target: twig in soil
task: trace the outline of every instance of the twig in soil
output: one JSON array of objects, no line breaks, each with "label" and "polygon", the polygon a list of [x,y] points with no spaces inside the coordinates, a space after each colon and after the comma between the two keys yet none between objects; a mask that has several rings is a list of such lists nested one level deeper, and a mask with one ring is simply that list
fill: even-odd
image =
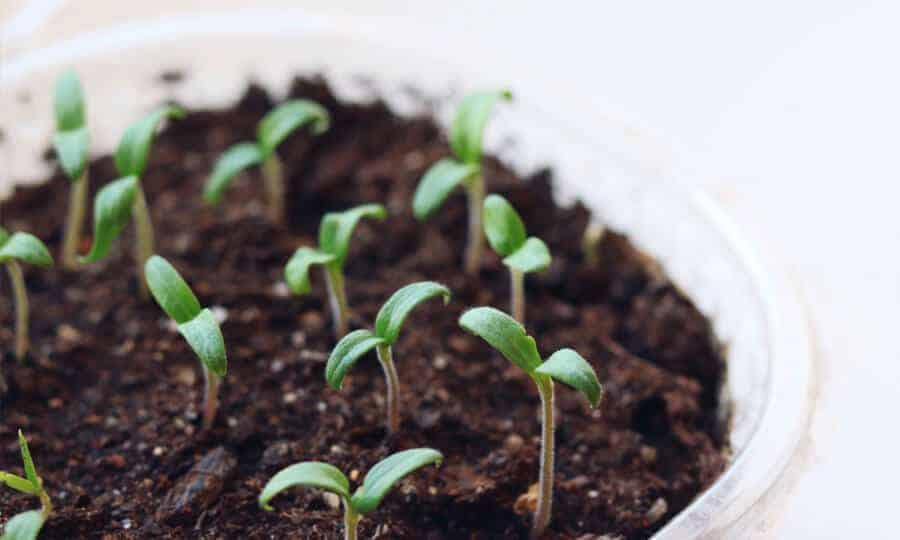
[{"label": "twig in soil", "polygon": [[503,263],[510,269],[511,309],[514,319],[525,325],[525,307],[526,303],[524,287],[525,274],[545,270],[551,265],[551,255],[546,245],[541,239],[527,236],[525,227],[519,215],[510,203],[501,196],[492,193],[484,200],[484,230],[491,246],[497,254],[503,258]]},{"label": "twig in soil", "polygon": [[320,135],[329,129],[330,118],[326,109],[314,101],[300,99],[287,102],[275,108],[263,117],[257,127],[257,140],[253,142],[243,142],[235,144],[224,152],[217,161],[205,186],[203,195],[206,203],[212,205],[218,204],[230,183],[239,173],[252,166],[261,165],[268,201],[268,208],[271,221],[278,224],[283,223],[285,216],[285,186],[282,162],[275,149],[294,131],[308,125],[313,135]]},{"label": "twig in soil", "polygon": [[37,474],[27,441],[20,429],[18,435],[25,477],[6,472],[0,470],[0,482],[19,492],[37,497],[40,501],[42,506],[41,510],[33,510],[16,515],[6,523],[3,535],[0,540],[32,539],[36,538],[43,524],[51,513],[53,507],[49,495],[43,487],[43,480]]},{"label": "twig in soil", "polygon": [[349,481],[341,471],[332,465],[321,462],[302,462],[286,467],[274,475],[263,488],[258,500],[261,508],[271,511],[270,500],[284,490],[298,486],[322,489],[335,494],[342,499],[344,510],[344,540],[356,540],[358,524],[362,516],[375,510],[392,487],[401,479],[424,466],[431,464],[440,465],[444,456],[436,450],[428,448],[417,448],[396,453],[377,463],[366,475],[361,486],[351,495]]},{"label": "twig in soil", "polygon": [[336,390],[340,390],[346,375],[359,359],[374,348],[385,375],[387,396],[386,403],[387,428],[389,433],[396,433],[400,428],[399,405],[399,381],[393,359],[392,347],[396,342],[404,322],[411,311],[424,301],[439,296],[443,297],[445,305],[449,302],[451,294],[448,288],[436,282],[418,282],[406,286],[394,293],[382,307],[377,315],[374,332],[367,329],[356,330],[340,340],[333,350],[326,365],[325,377],[329,385]]},{"label": "twig in soil", "polygon": [[484,130],[494,105],[500,100],[512,100],[512,94],[505,90],[471,93],[462,100],[449,133],[449,141],[454,157],[444,158],[435,163],[425,172],[414,195],[413,206],[414,216],[421,221],[427,219],[437,211],[455,188],[461,185],[466,190],[469,214],[468,235],[464,266],[468,274],[477,275],[480,269],[483,248],[482,211],[485,189],[482,166],[482,142]]},{"label": "twig in soil", "polygon": [[311,288],[309,275],[310,267],[314,265],[324,266],[328,289],[329,302],[331,307],[335,336],[339,339],[347,333],[349,312],[343,271],[349,251],[349,246],[354,230],[361,219],[366,218],[384,220],[387,215],[385,208],[379,204],[366,204],[341,212],[328,212],[322,219],[319,229],[319,248],[299,247],[289,260],[285,268],[285,279],[290,289],[297,295],[309,294]]},{"label": "twig in soil", "polygon": [[536,384],[541,400],[542,419],[541,456],[538,499],[531,536],[534,540],[542,536],[550,522],[553,493],[555,412],[554,403],[554,379],[560,381],[584,394],[592,407],[596,407],[602,396],[602,388],[591,365],[574,350],[562,349],[553,354],[544,362],[537,349],[535,341],[515,319],[496,309],[488,307],[478,307],[465,312],[459,320],[460,325],[469,332],[482,338],[514,364],[530,375]]},{"label": "twig in soil", "polygon": [[145,272],[148,287],[157,302],[171,319],[175,321],[179,331],[201,361],[205,383],[203,411],[203,430],[209,430],[214,422],[218,405],[219,386],[227,371],[227,358],[224,340],[218,323],[211,310],[202,307],[191,289],[173,266],[161,257],[154,255],[147,260]]},{"label": "twig in soil", "polygon": [[26,263],[41,267],[47,267],[53,265],[53,259],[45,245],[36,237],[28,233],[16,232],[11,235],[0,226],[0,263],[5,265],[11,281],[15,301],[16,317],[16,324],[15,355],[20,362],[24,360],[30,348],[29,333],[29,303],[25,284],[20,262]]}]

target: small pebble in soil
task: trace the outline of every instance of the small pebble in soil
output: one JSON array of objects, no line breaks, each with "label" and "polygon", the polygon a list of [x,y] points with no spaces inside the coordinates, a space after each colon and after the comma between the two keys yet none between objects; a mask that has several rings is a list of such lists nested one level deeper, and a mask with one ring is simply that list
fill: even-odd
[{"label": "small pebble in soil", "polygon": [[656,522],[664,516],[668,511],[668,505],[665,499],[660,497],[651,505],[650,509],[646,512],[645,517],[647,523],[652,524]]}]

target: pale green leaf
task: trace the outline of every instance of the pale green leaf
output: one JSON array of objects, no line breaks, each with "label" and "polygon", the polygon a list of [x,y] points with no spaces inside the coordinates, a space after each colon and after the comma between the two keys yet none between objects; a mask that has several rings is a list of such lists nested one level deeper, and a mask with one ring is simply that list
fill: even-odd
[{"label": "pale green leaf", "polygon": [[88,160],[89,138],[89,134],[86,128],[78,128],[73,130],[57,132],[54,136],[53,143],[61,167],[70,180],[74,181],[79,180],[87,165]]},{"label": "pale green leaf", "polygon": [[0,540],[36,540],[44,523],[44,517],[41,511],[37,510],[31,510],[15,515],[5,524],[3,534]]},{"label": "pale green leaf", "polygon": [[526,239],[526,229],[519,215],[510,203],[500,195],[492,194],[486,197],[484,201],[484,229],[490,244],[496,253],[502,257],[507,257],[520,248]]},{"label": "pale green leaf", "polygon": [[513,269],[523,273],[537,272],[545,270],[550,266],[552,259],[549,250],[544,242],[538,238],[534,237],[529,237],[514,253],[503,259],[503,263],[507,266]]},{"label": "pale green leaf", "polygon": [[265,159],[276,150],[277,146],[295,130],[305,125],[309,125],[311,132],[315,135],[323,133],[329,128],[330,118],[326,109],[314,101],[300,99],[290,101],[278,106],[267,114],[259,123],[257,131],[257,137],[260,149]]},{"label": "pale green leaf", "polygon": [[270,511],[274,509],[268,504],[272,498],[287,489],[294,487],[308,487],[322,489],[336,494],[346,501],[350,499],[349,482],[345,475],[338,469],[330,464],[319,462],[302,462],[288,466],[277,473],[267,482],[258,498],[259,506]]},{"label": "pale green leaf", "polygon": [[2,246],[8,239],[10,235],[8,231],[4,228],[0,226],[0,246]]},{"label": "pale green leaf", "polygon": [[31,482],[32,486],[37,493],[41,493],[42,489],[41,482],[37,474],[29,448],[27,441],[21,429],[18,429],[18,438],[26,479]]},{"label": "pale green leaf", "polygon": [[157,255],[153,255],[145,262],[145,277],[148,286],[153,296],[169,317],[179,324],[185,323],[195,318],[201,311],[201,305],[189,286],[175,268],[165,259]]},{"label": "pale green leaf", "polygon": [[250,142],[242,142],[231,147],[222,154],[216,163],[204,189],[204,201],[209,204],[217,204],[221,199],[224,192],[238,173],[252,166],[262,163],[262,154],[257,144]]},{"label": "pale green leaf", "polygon": [[181,108],[173,106],[163,106],[153,111],[130,125],[121,138],[115,154],[115,165],[121,176],[141,176],[145,169],[151,145],[159,123],[166,118],[182,118],[185,113]]},{"label": "pale green leaf", "polygon": [[54,98],[54,105],[57,131],[64,132],[83,128],[85,124],[85,111],[83,89],[77,73],[73,70],[69,69],[59,76],[56,82]]},{"label": "pale green leaf", "polygon": [[363,484],[354,494],[351,500],[351,506],[358,513],[365,514],[376,509],[382,500],[390,490],[399,480],[424,466],[431,464],[440,465],[443,459],[443,455],[439,451],[428,448],[417,448],[396,453],[377,463],[368,473],[364,479]]},{"label": "pale green leaf", "polygon": [[16,232],[9,236],[0,248],[0,263],[4,263],[12,260],[16,260],[37,266],[45,267],[53,265],[53,259],[44,243],[36,237],[28,233],[20,232]]},{"label": "pale green leaf", "polygon": [[385,343],[384,339],[378,337],[368,329],[361,329],[349,333],[340,340],[330,354],[326,366],[325,375],[327,383],[333,388],[339,390],[347,373],[361,357],[379,345]]},{"label": "pale green leaf", "polygon": [[106,256],[113,242],[119,235],[131,219],[133,205],[138,188],[136,176],[128,176],[114,181],[106,185],[97,193],[94,203],[94,233],[93,244],[87,256],[81,258],[83,262],[95,262]]},{"label": "pale green leaf", "polygon": [[460,104],[451,128],[449,137],[451,147],[458,158],[465,163],[480,163],[482,152],[482,142],[484,130],[494,105],[500,100],[510,101],[512,97],[511,91],[505,90],[472,93],[465,97]]},{"label": "pale green leaf", "polygon": [[325,265],[333,262],[337,259],[334,255],[309,247],[301,247],[297,249],[288,262],[285,268],[285,279],[290,289],[297,295],[309,293],[311,289],[309,275],[310,267],[314,265]]},{"label": "pale green leaf", "polygon": [[465,329],[471,333],[482,338],[509,360],[530,374],[542,363],[534,339],[528,335],[521,324],[505,313],[492,307],[479,307],[468,310],[460,317],[459,324]]},{"label": "pale green leaf", "polygon": [[404,322],[410,312],[421,303],[437,296],[442,296],[445,305],[450,301],[451,293],[447,287],[439,283],[428,281],[410,284],[395,292],[382,307],[376,316],[375,334],[389,344],[395,343]]},{"label": "pale green leaf", "polygon": [[387,214],[385,208],[380,204],[364,204],[342,212],[329,212],[323,218],[319,228],[319,248],[325,252],[334,255],[336,263],[339,267],[343,267],[349,250],[349,246],[352,235],[359,221],[364,218],[369,218],[381,221],[385,219]]},{"label": "pale green leaf", "polygon": [[561,349],[552,355],[536,369],[536,373],[549,376],[581,392],[585,395],[592,407],[596,407],[602,396],[603,390],[591,365],[573,349]]},{"label": "pale green leaf", "polygon": [[413,209],[416,219],[421,221],[428,218],[439,208],[454,189],[476,175],[480,173],[479,165],[462,163],[452,158],[444,158],[433,164],[426,172],[417,187],[413,200]]},{"label": "pale green leaf", "polygon": [[40,489],[36,489],[32,483],[27,479],[11,473],[0,471],[0,482],[15,490],[26,494],[38,496],[40,493]]},{"label": "pale green leaf", "polygon": [[196,317],[184,323],[178,325],[179,331],[194,351],[197,356],[210,371],[221,377],[225,377],[227,372],[227,361],[226,350],[223,336],[217,320],[209,309],[202,309]]}]

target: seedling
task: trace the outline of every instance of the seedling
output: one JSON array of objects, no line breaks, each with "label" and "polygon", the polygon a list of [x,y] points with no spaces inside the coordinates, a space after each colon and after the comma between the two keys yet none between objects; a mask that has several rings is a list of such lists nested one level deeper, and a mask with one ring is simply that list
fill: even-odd
[{"label": "seedling", "polygon": [[330,118],[326,109],[317,103],[309,100],[298,99],[290,101],[277,107],[264,116],[257,126],[257,140],[253,142],[242,142],[234,145],[224,152],[215,165],[204,189],[204,200],[211,205],[218,204],[231,181],[242,171],[252,166],[261,165],[268,199],[270,219],[277,224],[283,222],[285,217],[285,186],[282,162],[275,149],[294,131],[308,125],[312,134],[317,135],[325,132],[329,128]]},{"label": "seedling", "polygon": [[387,214],[385,208],[379,204],[366,204],[341,212],[331,212],[324,215],[319,228],[319,248],[301,247],[292,255],[285,268],[285,276],[287,284],[294,293],[300,295],[308,294],[311,289],[309,276],[310,266],[320,265],[324,267],[333,319],[335,336],[339,338],[346,334],[348,329],[348,305],[343,270],[349,250],[350,239],[359,221],[364,218],[383,220]]},{"label": "seedling", "polygon": [[[53,265],[53,259],[45,245],[36,237],[28,233],[18,232],[10,234],[0,226],[0,263],[5,265],[11,281],[15,301],[16,319],[15,355],[19,361],[23,361],[30,347],[29,336],[29,303],[20,262],[42,267],[47,267]],[[5,386],[0,376],[0,387]]]},{"label": "seedling", "polygon": [[84,217],[88,188],[88,152],[90,141],[89,134],[85,124],[85,109],[82,86],[75,70],[68,70],[57,79],[55,94],[56,133],[54,137],[54,146],[61,168],[71,181],[69,205],[62,249],[62,263],[66,269],[75,269],[78,263],[77,254]]},{"label": "seedling", "polygon": [[329,464],[321,462],[302,462],[286,467],[274,475],[264,487],[259,497],[259,506],[265,510],[272,511],[269,501],[284,490],[298,486],[322,489],[335,494],[341,498],[344,510],[344,540],[356,540],[358,524],[362,516],[375,510],[389,491],[398,481],[415,471],[429,464],[440,465],[444,456],[436,450],[428,448],[418,448],[395,453],[376,464],[365,477],[361,486],[351,495],[349,480],[340,470]]},{"label": "seedling", "polygon": [[227,373],[227,360],[224,340],[219,325],[209,308],[202,308],[197,298],[182,277],[170,263],[161,257],[154,255],[146,261],[145,272],[148,287],[157,302],[171,319],[177,324],[178,329],[200,360],[205,380],[205,388],[203,410],[203,429],[211,429],[217,412],[220,383]]},{"label": "seedling", "polygon": [[443,297],[445,305],[449,302],[451,294],[448,288],[436,282],[418,282],[406,286],[394,293],[382,307],[376,317],[375,331],[362,329],[352,332],[339,341],[333,350],[326,364],[326,380],[333,389],[340,390],[347,373],[363,355],[375,348],[386,378],[387,400],[387,426],[390,433],[398,432],[400,426],[399,411],[399,381],[393,360],[392,347],[397,340],[405,319],[414,308],[426,300],[439,296]]},{"label": "seedling", "polygon": [[183,110],[173,106],[165,106],[155,110],[129,126],[120,140],[115,156],[115,166],[121,177],[104,186],[97,194],[94,201],[94,238],[90,252],[82,258],[82,262],[97,262],[106,256],[113,242],[121,233],[133,216],[136,228],[136,247],[135,251],[136,273],[141,296],[146,299],[148,293],[143,274],[144,264],[154,251],[154,232],[144,192],[139,179],[145,170],[151,145],[159,124],[166,118],[180,118],[184,116]]},{"label": "seedling", "polygon": [[524,325],[525,321],[525,305],[524,278],[526,273],[542,271],[550,266],[551,256],[545,243],[539,238],[526,236],[526,229],[518,213],[506,199],[498,195],[491,194],[484,201],[484,222],[485,232],[494,251],[503,258],[503,263],[510,269],[511,285],[511,310],[514,318]]},{"label": "seedling", "polygon": [[43,487],[43,480],[37,475],[33,460],[30,453],[27,442],[21,430],[18,430],[18,436],[25,477],[11,473],[0,471],[0,484],[4,484],[13,490],[36,497],[40,500],[42,507],[40,511],[26,512],[11,519],[4,528],[4,534],[0,540],[26,538],[35,538],[43,523],[49,516],[52,511],[52,505],[49,495]]},{"label": "seedling", "polygon": [[512,100],[509,90],[472,93],[462,100],[449,133],[450,144],[454,157],[440,159],[428,169],[421,180],[414,196],[413,207],[415,217],[421,221],[433,215],[457,186],[463,186],[467,194],[469,215],[468,238],[465,255],[465,271],[471,275],[477,274],[480,268],[483,247],[482,210],[485,188],[482,170],[482,143],[483,133],[493,106],[500,100]]},{"label": "seedling", "polygon": [[590,364],[572,349],[562,349],[552,354],[546,361],[542,361],[534,339],[527,334],[523,326],[510,316],[496,309],[488,307],[480,307],[469,310],[462,315],[459,322],[464,329],[483,339],[510,361],[530,375],[537,387],[541,400],[542,408],[541,458],[538,501],[532,531],[532,539],[540,538],[550,521],[553,492],[554,462],[554,379],[559,381],[583,393],[592,407],[596,407],[602,396],[603,391]]}]

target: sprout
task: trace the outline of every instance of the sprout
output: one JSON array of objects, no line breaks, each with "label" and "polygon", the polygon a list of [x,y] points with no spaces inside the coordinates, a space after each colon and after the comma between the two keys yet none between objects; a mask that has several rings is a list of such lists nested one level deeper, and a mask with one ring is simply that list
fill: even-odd
[{"label": "sprout", "polygon": [[324,215],[319,228],[319,248],[301,247],[292,255],[285,268],[286,282],[294,293],[300,295],[308,294],[311,289],[309,277],[310,266],[323,264],[326,277],[335,333],[336,337],[341,338],[348,331],[348,307],[343,270],[349,250],[349,243],[355,228],[361,219],[368,218],[383,220],[387,215],[384,207],[379,204],[366,204],[341,212],[331,212]]},{"label": "sprout", "polygon": [[465,271],[471,275],[477,274],[480,268],[483,245],[482,220],[482,208],[485,190],[482,168],[482,140],[485,127],[494,104],[500,100],[512,100],[510,91],[493,91],[469,94],[462,101],[450,130],[450,146],[456,158],[444,158],[435,163],[426,171],[414,195],[413,208],[415,217],[421,221],[431,216],[458,185],[462,185],[467,192],[469,215],[468,238],[465,256]]},{"label": "sprout", "polygon": [[377,463],[366,475],[361,486],[351,496],[349,481],[341,471],[330,464],[319,462],[302,462],[286,467],[274,475],[263,488],[258,500],[261,508],[272,511],[269,501],[284,490],[298,486],[322,489],[340,496],[344,509],[344,540],[356,540],[358,523],[363,515],[371,512],[377,508],[390,489],[400,480],[415,471],[429,464],[440,465],[444,456],[436,450],[428,448],[417,448],[396,453]]},{"label": "sprout", "polygon": [[71,182],[69,205],[62,249],[62,263],[66,269],[76,269],[78,262],[77,255],[84,215],[88,190],[88,152],[90,140],[88,131],[85,125],[85,110],[82,86],[75,70],[68,70],[59,77],[56,84],[55,97],[56,133],[54,137],[54,145],[59,163]]},{"label": "sprout", "polygon": [[[29,341],[29,305],[22,270],[18,262],[23,262],[42,267],[47,267],[53,265],[53,260],[45,245],[36,237],[28,233],[18,232],[10,234],[0,226],[0,264],[5,264],[11,281],[16,307],[16,330],[15,355],[20,361],[24,360],[30,346]],[[5,386],[0,376],[0,389]]]},{"label": "sprout", "polygon": [[6,524],[0,540],[36,540],[45,520],[40,510],[31,510],[13,516]]},{"label": "sprout", "polygon": [[588,225],[583,234],[582,245],[583,256],[587,266],[594,269],[599,266],[598,245],[603,238],[606,232],[606,228],[600,224],[593,223]]},{"label": "sprout", "polygon": [[469,310],[462,315],[459,322],[464,329],[482,338],[509,360],[530,375],[537,386],[542,405],[541,463],[538,501],[531,538],[539,538],[550,522],[553,491],[554,459],[554,378],[583,393],[592,407],[596,407],[602,396],[602,389],[592,367],[574,350],[562,349],[552,354],[546,361],[542,361],[533,338],[527,334],[523,326],[514,319],[499,310],[488,307],[480,307]]},{"label": "sprout", "polygon": [[484,200],[484,228],[490,244],[496,253],[503,258],[503,263],[510,269],[511,285],[511,310],[514,318],[524,325],[525,321],[525,306],[524,277],[526,273],[541,271],[549,267],[551,258],[548,248],[543,241],[535,237],[526,237],[526,229],[518,213],[506,199],[493,193]]},{"label": "sprout", "polygon": [[4,528],[4,533],[0,540],[26,538],[35,538],[43,523],[49,516],[52,511],[52,505],[49,495],[43,487],[43,481],[37,474],[27,441],[21,429],[17,431],[25,476],[24,478],[12,473],[0,471],[0,484],[4,484],[14,490],[28,495],[32,495],[39,498],[42,506],[41,511],[28,512],[20,514],[9,521]]},{"label": "sprout", "polygon": [[121,177],[104,186],[97,194],[94,201],[94,236],[91,251],[82,258],[82,262],[96,262],[105,257],[114,241],[134,215],[137,245],[135,250],[136,274],[142,298],[146,298],[148,294],[143,274],[144,264],[154,251],[154,233],[146,200],[139,178],[144,173],[153,137],[160,122],[166,118],[180,118],[184,116],[183,110],[173,106],[166,106],[157,109],[129,126],[120,140],[115,156],[115,165]]},{"label": "sprout", "polygon": [[218,204],[224,192],[237,174],[252,166],[261,164],[268,198],[270,218],[275,223],[284,222],[285,212],[284,205],[285,191],[282,162],[276,152],[277,147],[294,131],[306,125],[310,126],[310,130],[315,136],[324,133],[329,128],[330,120],[327,110],[313,101],[300,99],[287,102],[270,111],[257,125],[257,142],[242,142],[234,145],[224,152],[216,163],[204,189],[204,200],[211,205]]},{"label": "sprout", "polygon": [[394,293],[382,307],[376,318],[375,331],[363,329],[352,332],[343,338],[334,348],[327,362],[326,369],[326,380],[331,387],[337,390],[341,388],[346,374],[364,354],[375,348],[386,378],[387,398],[386,402],[388,431],[393,434],[399,430],[399,382],[392,355],[392,347],[399,335],[400,330],[406,318],[415,307],[433,297],[442,296],[446,305],[449,301],[451,294],[448,288],[436,282],[418,282],[406,286]]},{"label": "sprout", "polygon": [[201,361],[205,382],[203,427],[207,429],[212,427],[218,406],[218,393],[221,379],[225,377],[227,369],[227,360],[224,340],[219,325],[209,308],[202,308],[197,298],[175,268],[168,261],[154,254],[146,261],[145,272],[148,286],[154,298],[166,313],[177,325],[179,331]]}]

